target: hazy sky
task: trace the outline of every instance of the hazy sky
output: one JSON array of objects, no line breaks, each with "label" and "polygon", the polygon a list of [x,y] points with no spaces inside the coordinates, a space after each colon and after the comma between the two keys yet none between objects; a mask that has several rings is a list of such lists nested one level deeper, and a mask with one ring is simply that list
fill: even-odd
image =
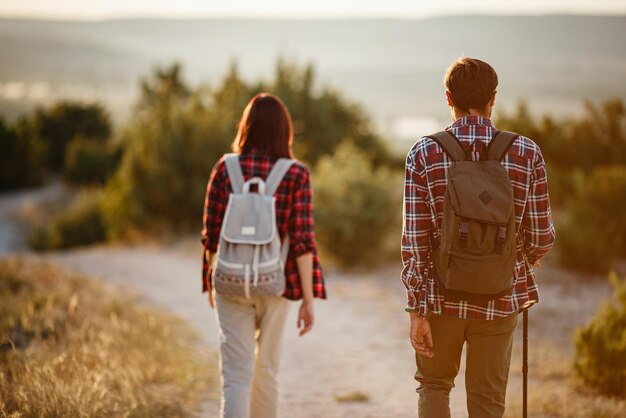
[{"label": "hazy sky", "polygon": [[339,17],[423,17],[436,15],[476,13],[516,14],[568,13],[585,14],[626,14],[626,0],[477,0],[473,2],[465,0],[323,0],[132,0],[0,0],[0,16],[13,16],[47,18],[92,19],[147,16],[158,17],[273,17],[296,18]]}]

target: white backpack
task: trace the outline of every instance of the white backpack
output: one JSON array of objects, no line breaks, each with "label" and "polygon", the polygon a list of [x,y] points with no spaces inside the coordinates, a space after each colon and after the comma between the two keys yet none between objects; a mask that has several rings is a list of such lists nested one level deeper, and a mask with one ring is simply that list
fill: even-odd
[{"label": "white backpack", "polygon": [[[213,276],[214,287],[219,294],[249,298],[256,296],[282,295],[285,289],[285,278],[284,267],[287,259],[289,247],[289,236],[287,235],[282,246],[277,226],[274,194],[294,160],[281,158],[276,161],[265,181],[258,177],[254,177],[245,182],[237,154],[227,154],[225,158],[226,169],[232,188],[221,229],[221,233]],[[257,184],[257,193],[250,193],[250,186]]]}]

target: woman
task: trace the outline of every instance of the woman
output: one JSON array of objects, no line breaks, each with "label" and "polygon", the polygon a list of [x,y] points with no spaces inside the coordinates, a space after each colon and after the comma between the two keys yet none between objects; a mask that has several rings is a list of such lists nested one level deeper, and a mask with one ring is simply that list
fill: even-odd
[{"label": "woman", "polygon": [[[221,416],[225,418],[271,418],[277,416],[277,376],[283,331],[290,300],[301,300],[297,324],[301,336],[309,332],[314,324],[313,298],[326,298],[322,272],[315,243],[310,176],[308,169],[300,162],[293,163],[283,178],[275,194],[277,226],[281,241],[289,234],[289,253],[285,264],[286,290],[282,296],[254,296],[250,298],[214,294],[211,277],[222,224],[231,189],[223,156],[212,170],[205,201],[203,238],[204,252],[204,291],[208,293],[209,305],[216,307],[221,339],[220,346],[220,368],[222,375]],[[244,110],[232,148],[237,153],[245,181],[255,176],[265,179],[274,163],[280,158],[293,158],[292,148],[293,136],[292,122],[288,110],[278,98],[268,94],[259,94],[252,99]]]}]

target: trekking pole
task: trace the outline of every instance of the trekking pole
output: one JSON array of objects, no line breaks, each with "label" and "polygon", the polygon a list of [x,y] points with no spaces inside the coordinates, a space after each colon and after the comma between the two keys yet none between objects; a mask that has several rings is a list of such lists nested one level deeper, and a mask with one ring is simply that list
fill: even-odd
[{"label": "trekking pole", "polygon": [[536,300],[529,300],[520,308],[519,312],[523,313],[523,356],[522,363],[523,385],[523,418],[527,418],[527,391],[528,369],[528,312],[529,308],[537,302]]}]

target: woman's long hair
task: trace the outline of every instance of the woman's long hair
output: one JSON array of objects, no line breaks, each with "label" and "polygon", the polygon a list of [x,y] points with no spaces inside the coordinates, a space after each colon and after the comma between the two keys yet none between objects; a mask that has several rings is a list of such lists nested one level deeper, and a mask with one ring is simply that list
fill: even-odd
[{"label": "woman's long hair", "polygon": [[291,117],[286,107],[277,97],[266,93],[260,93],[253,97],[244,110],[238,128],[237,134],[232,143],[232,151],[238,153],[245,153],[253,149],[257,150],[275,158],[293,158],[292,148],[293,138],[293,130]]}]

